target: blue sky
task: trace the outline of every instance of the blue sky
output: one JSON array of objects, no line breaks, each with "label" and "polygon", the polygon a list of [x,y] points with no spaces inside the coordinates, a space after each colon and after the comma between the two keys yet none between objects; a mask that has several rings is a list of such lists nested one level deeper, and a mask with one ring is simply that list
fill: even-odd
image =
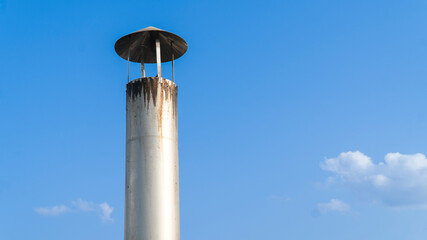
[{"label": "blue sky", "polygon": [[[427,82],[427,1],[339,1],[335,0],[272,1],[46,1],[0,0],[0,239],[22,240],[123,239],[126,62],[114,53],[114,43],[121,36],[148,26],[154,26],[178,34],[188,42],[188,52],[176,62],[176,81],[179,87],[179,122],[181,238],[187,240],[216,239],[425,239],[427,214],[427,110],[425,106]],[[132,64],[131,78],[139,77],[138,65]],[[164,64],[164,76],[170,78],[170,64]],[[147,75],[155,75],[155,66],[147,66]]]}]

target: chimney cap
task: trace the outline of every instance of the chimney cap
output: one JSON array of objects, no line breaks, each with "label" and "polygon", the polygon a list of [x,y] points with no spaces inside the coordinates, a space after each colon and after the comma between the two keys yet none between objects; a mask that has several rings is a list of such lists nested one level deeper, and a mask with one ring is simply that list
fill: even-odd
[{"label": "chimney cap", "polygon": [[136,62],[140,62],[143,60],[144,63],[156,63],[156,39],[160,39],[161,57],[162,62],[167,62],[172,61],[172,52],[174,59],[177,59],[183,55],[187,50],[188,46],[185,40],[175,34],[151,26],[140,30],[124,36],[117,40],[114,47],[117,54],[124,59],[127,60],[129,54],[129,61]]}]

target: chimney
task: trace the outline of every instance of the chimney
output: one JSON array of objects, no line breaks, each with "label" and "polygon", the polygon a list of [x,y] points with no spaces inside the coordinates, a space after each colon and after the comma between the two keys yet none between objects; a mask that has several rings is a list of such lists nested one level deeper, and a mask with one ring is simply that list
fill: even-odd
[{"label": "chimney", "polygon": [[[153,27],[149,27],[121,37],[115,44],[115,51],[119,56],[128,61],[128,82],[126,86],[126,175],[125,198],[125,240],[180,240],[179,195],[178,146],[177,105],[177,86],[174,81],[174,60],[182,56],[187,51],[187,43],[180,37],[172,33]],[[129,62],[136,62],[141,64],[141,71],[142,77],[129,82]],[[172,81],[162,77],[161,63],[172,61]],[[144,64],[157,63],[157,77],[146,77]]]}]

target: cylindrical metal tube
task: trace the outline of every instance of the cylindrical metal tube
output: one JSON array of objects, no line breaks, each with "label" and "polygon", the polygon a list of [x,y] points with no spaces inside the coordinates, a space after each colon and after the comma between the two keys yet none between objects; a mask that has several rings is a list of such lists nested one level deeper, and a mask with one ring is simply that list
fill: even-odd
[{"label": "cylindrical metal tube", "polygon": [[147,77],[134,80],[127,84],[126,97],[126,172],[125,227],[125,240],[180,240],[179,210],[179,191],[178,158],[177,109],[177,85],[171,81],[157,77]]},{"label": "cylindrical metal tube", "polygon": [[161,48],[160,41],[157,37],[156,42],[156,52],[157,68],[157,72],[158,72],[157,76],[160,78],[162,77],[161,66]]}]

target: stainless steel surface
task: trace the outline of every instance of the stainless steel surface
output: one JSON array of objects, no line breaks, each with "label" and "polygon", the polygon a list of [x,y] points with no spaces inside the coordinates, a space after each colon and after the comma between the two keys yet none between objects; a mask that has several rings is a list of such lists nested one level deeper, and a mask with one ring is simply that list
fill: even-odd
[{"label": "stainless steel surface", "polygon": [[[141,58],[141,75],[143,79],[145,76],[145,66],[143,58]],[[143,55],[143,51],[141,51],[142,56]]]},{"label": "stainless steel surface", "polygon": [[[172,60],[172,52],[176,60],[177,59],[182,56],[187,50],[188,46],[184,39],[172,33],[153,27],[148,27],[122,37],[115,44],[115,50],[118,55],[124,59],[127,59],[128,50],[130,53],[130,61],[140,63],[142,59],[146,63],[156,63],[156,50],[155,43],[156,39],[159,39],[162,51],[161,58],[163,62],[168,62]],[[171,41],[173,44],[173,48],[171,48]]]},{"label": "stainless steel surface", "polygon": [[179,207],[178,146],[177,117],[177,85],[169,80],[156,77],[147,77],[134,80],[127,84],[126,97],[126,178],[125,219],[125,240],[180,240]]},{"label": "stainless steel surface", "polygon": [[141,75],[143,79],[145,76],[145,66],[143,62],[141,62]]},{"label": "stainless steel surface", "polygon": [[129,62],[130,50],[128,51],[127,64],[127,82],[129,82],[129,69],[130,71],[129,66]]},{"label": "stainless steel surface", "polygon": [[158,39],[156,39],[156,51],[157,67],[157,77],[161,78],[162,77],[161,68],[161,53],[160,40]]}]

